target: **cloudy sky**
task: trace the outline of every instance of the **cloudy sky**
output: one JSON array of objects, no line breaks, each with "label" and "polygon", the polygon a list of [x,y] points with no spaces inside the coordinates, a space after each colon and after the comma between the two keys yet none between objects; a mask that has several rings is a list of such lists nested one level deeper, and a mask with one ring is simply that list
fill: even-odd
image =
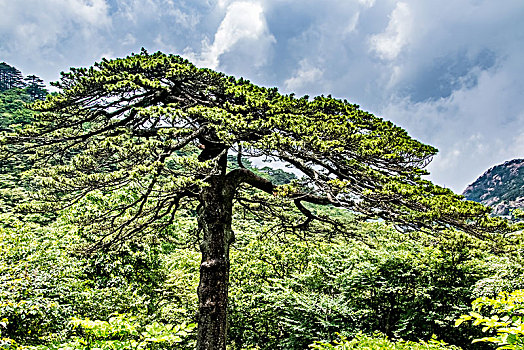
[{"label": "cloudy sky", "polygon": [[20,69],[24,75],[36,74],[48,81],[58,80],[59,72],[71,67],[88,66],[103,57],[122,57],[143,47],[152,52],[157,50],[184,55],[196,64],[246,78],[264,86],[277,86],[282,92],[311,95],[328,94],[359,104],[362,108],[404,127],[414,137],[438,148],[440,152],[429,167],[432,181],[460,192],[488,168],[509,159],[524,157],[524,1],[518,0],[193,0],[0,0],[0,59]]}]

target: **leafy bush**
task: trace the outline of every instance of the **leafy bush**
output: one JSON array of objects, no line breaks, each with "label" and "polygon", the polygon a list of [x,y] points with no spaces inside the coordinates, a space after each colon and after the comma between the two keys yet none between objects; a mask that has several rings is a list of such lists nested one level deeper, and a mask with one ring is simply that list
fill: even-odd
[{"label": "leafy bush", "polygon": [[7,319],[7,324],[3,331],[4,335],[15,340],[29,342],[36,341],[38,337],[59,331],[71,315],[71,305],[66,299],[74,290],[81,290],[85,288],[80,281],[82,262],[77,259],[72,259],[65,254],[63,249],[66,241],[58,238],[59,233],[50,229],[45,229],[36,224],[24,223],[3,214],[0,218],[0,292],[0,318]]},{"label": "leafy bush", "polygon": [[170,349],[176,346],[176,348],[191,348],[193,345],[188,335],[194,330],[196,324],[165,325],[157,322],[143,326],[138,323],[135,317],[124,315],[117,315],[112,317],[107,321],[73,318],[69,323],[76,335],[71,337],[65,341],[59,342],[52,342],[44,345],[19,347],[20,350],[63,350],[76,349],[81,350],[96,349],[105,350]]},{"label": "leafy bush", "polygon": [[331,343],[321,342],[316,342],[309,347],[318,350],[343,350],[356,349],[379,350],[459,350],[460,348],[446,344],[445,342],[436,340],[434,336],[428,341],[422,341],[416,342],[399,340],[397,341],[391,341],[385,336],[379,333],[376,333],[372,336],[361,334],[357,334],[354,338],[350,340],[343,336],[340,336],[340,340],[336,340]]},{"label": "leafy bush", "polygon": [[507,259],[494,256],[473,247],[471,241],[463,236],[452,236],[436,244],[425,244],[425,237],[402,237],[393,230],[381,224],[371,224],[363,228],[368,245],[358,241],[341,241],[335,242],[295,240],[290,245],[271,237],[260,240],[252,239],[246,245],[239,245],[233,253],[230,299],[230,338],[238,350],[250,344],[265,349],[303,349],[315,339],[333,340],[331,335],[338,332],[346,336],[355,336],[358,332],[371,333],[378,330],[390,337],[412,340],[427,339],[433,334],[446,341],[467,348],[478,332],[474,329],[462,330],[453,327],[454,320],[469,309],[473,290],[482,293],[488,287],[477,285],[502,271],[506,271],[500,278],[512,278],[519,275],[510,269],[518,269],[518,265],[507,264]]},{"label": "leafy bush", "polygon": [[[120,245],[118,251],[100,253],[90,256],[75,254],[71,248],[81,242],[75,227],[59,221],[48,227],[42,227],[37,224],[20,221],[6,215],[0,215],[0,319],[7,319],[6,325],[2,330],[3,336],[27,345],[40,343],[51,337],[64,338],[68,332],[66,325],[71,317],[87,317],[93,319],[105,319],[115,313],[133,313],[148,322],[158,316],[166,289],[164,285],[166,277],[161,248],[151,243],[128,243]],[[181,323],[189,318],[177,319],[175,323]],[[171,300],[170,305],[176,305],[176,300]]]},{"label": "leafy bush", "polygon": [[[482,332],[494,331],[497,334],[473,340],[473,342],[485,342],[497,344],[499,349],[503,349],[520,350],[524,349],[524,290],[518,290],[511,293],[503,292],[499,293],[498,297],[494,299],[485,297],[476,299],[472,304],[472,310],[469,314],[463,315],[456,321],[455,325],[458,326],[466,321],[471,321],[474,326],[482,326]],[[491,316],[483,316],[481,313],[484,308]]]}]

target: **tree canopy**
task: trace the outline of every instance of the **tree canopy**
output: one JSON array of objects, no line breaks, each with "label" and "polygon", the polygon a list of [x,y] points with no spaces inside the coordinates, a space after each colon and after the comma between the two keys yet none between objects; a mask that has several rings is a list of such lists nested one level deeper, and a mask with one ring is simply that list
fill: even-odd
[{"label": "tree canopy", "polygon": [[16,88],[20,88],[24,87],[23,77],[20,71],[14,67],[11,66],[4,62],[0,62],[0,92],[10,89]]},{"label": "tree canopy", "polygon": [[[338,206],[350,209],[364,219],[381,218],[394,221],[403,226],[422,225],[429,228],[458,227],[474,234],[502,228],[487,226],[489,209],[471,202],[421,178],[427,172],[423,169],[438,150],[410,138],[403,129],[359,109],[357,105],[321,95],[313,100],[278,94],[277,90],[258,87],[243,79],[237,79],[206,69],[199,69],[180,57],[158,53],[151,55],[144,52],[124,59],[105,60],[88,69],[81,68],[62,75],[62,80],[55,85],[64,92],[34,106],[42,112],[36,124],[24,130],[18,140],[25,143],[32,142],[31,148],[38,146],[38,154],[46,154],[38,160],[53,166],[40,169],[61,191],[77,199],[95,189],[109,190],[134,182],[149,190],[136,203],[168,206],[184,196],[197,193],[207,177],[217,172],[217,160],[227,152],[239,153],[243,157],[264,157],[287,162],[306,176],[309,180],[279,191],[274,185],[255,178],[247,179],[257,188],[296,202],[308,202]],[[237,170],[230,175],[249,177],[247,171]],[[165,191],[172,197],[159,199],[158,194]],[[151,208],[138,216],[153,214]],[[198,157],[193,151],[200,149]],[[62,181],[61,175],[69,181]]]},{"label": "tree canopy", "polygon": [[39,100],[43,100],[47,94],[47,90],[45,89],[45,85],[43,80],[39,77],[35,75],[30,75],[23,79],[26,83],[26,87],[25,89],[31,98],[32,101]]},{"label": "tree canopy", "polygon": [[[99,247],[142,234],[161,231],[173,223],[179,208],[195,208],[198,214],[200,248],[202,252],[198,349],[225,349],[227,290],[229,267],[228,248],[235,238],[230,225],[235,204],[260,216],[271,215],[280,218],[279,230],[352,234],[351,229],[335,216],[317,215],[314,206],[328,205],[346,210],[358,220],[385,220],[395,223],[399,230],[420,229],[435,232],[457,229],[479,237],[509,232],[505,221],[489,218],[489,209],[423,179],[424,169],[438,150],[413,139],[402,128],[362,110],[357,105],[327,96],[311,98],[280,94],[276,88],[265,88],[207,69],[199,69],[180,56],[143,52],[122,59],[104,60],[89,68],[70,69],[56,85],[62,92],[33,105],[39,112],[36,121],[16,133],[3,136],[4,153],[30,152],[35,163],[34,177],[42,186],[38,199],[43,210],[60,209],[71,205],[96,192],[110,193],[126,187],[126,196],[82,216],[82,223],[100,234]],[[241,159],[279,160],[295,170],[299,178],[287,184],[276,184],[245,167]]]},{"label": "tree canopy", "polygon": [[24,78],[20,70],[4,62],[0,62],[0,93],[14,89],[25,89],[25,91],[29,96],[31,101],[39,100],[43,100],[46,96],[48,92],[45,87],[44,81],[39,77],[35,75],[30,75]]}]

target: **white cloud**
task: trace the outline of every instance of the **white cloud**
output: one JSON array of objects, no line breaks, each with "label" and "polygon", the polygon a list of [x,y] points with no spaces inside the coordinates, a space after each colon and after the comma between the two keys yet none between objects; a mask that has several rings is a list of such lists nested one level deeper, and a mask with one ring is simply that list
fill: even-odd
[{"label": "white cloud", "polygon": [[28,0],[20,1],[0,0],[0,50],[3,60],[13,64],[25,74],[37,74],[47,81],[57,80],[60,71],[75,65],[92,63],[94,59],[99,58],[103,51],[110,51],[102,48],[105,38],[104,34],[112,27],[112,19],[109,14],[109,7],[105,0]]},{"label": "white cloud", "polygon": [[286,91],[291,92],[299,93],[300,94],[305,91],[311,91],[315,89],[313,86],[316,85],[318,86],[318,82],[322,79],[323,70],[310,64],[305,58],[299,62],[299,68],[295,71],[293,76],[284,81],[284,87]]},{"label": "white cloud", "polygon": [[111,19],[108,14],[108,6],[105,0],[30,0],[18,1],[0,0],[0,36],[10,40],[3,42],[5,51],[13,51],[21,55],[39,52],[40,50],[57,46],[61,40],[75,36],[82,40],[93,38],[97,29],[107,28],[111,23]]},{"label": "white cloud", "polygon": [[105,0],[86,0],[82,1],[76,0],[64,0],[67,5],[66,6],[72,13],[72,14],[86,23],[95,26],[103,26],[108,25],[111,21],[108,15],[108,6]]},{"label": "white cloud", "polygon": [[450,187],[459,193],[488,168],[509,159],[522,157],[524,153],[524,101],[521,97],[524,85],[518,78],[508,73],[514,70],[513,66],[518,65],[518,60],[513,59],[502,62],[498,69],[490,71],[475,71],[478,81],[477,85],[471,87],[465,86],[453,92],[449,97],[415,103],[408,99],[394,100],[380,112],[407,128],[411,135],[440,149],[440,153],[428,167],[432,173],[431,178],[438,183]]},{"label": "white cloud", "polygon": [[373,7],[375,3],[375,0],[358,0],[359,3],[367,7]]},{"label": "white cloud", "polygon": [[360,12],[357,11],[351,16],[348,23],[345,28],[343,32],[344,34],[348,34],[353,32],[356,31],[360,15]]},{"label": "white cloud", "polygon": [[224,8],[229,7],[227,6],[234,1],[231,0],[218,0],[217,4],[219,8]]},{"label": "white cloud", "polygon": [[[263,65],[266,61],[266,54],[265,53],[276,40],[273,35],[269,32],[262,7],[258,2],[237,1],[230,4],[227,8],[226,14],[215,34],[213,43],[203,42],[202,52],[199,56],[194,58],[198,64],[214,69],[219,68],[221,55],[231,51],[238,43],[243,42],[254,44],[251,51],[245,59],[251,60],[252,64],[257,65]],[[193,53],[187,51],[192,56],[197,56]]]},{"label": "white cloud", "polygon": [[[524,158],[524,126],[519,129],[516,130],[515,134],[517,135],[514,139],[514,145],[513,143],[514,152],[519,155],[521,155],[517,157],[522,158]],[[524,120],[524,113],[518,117],[520,120]]]},{"label": "white cloud", "polygon": [[407,3],[402,2],[398,2],[394,10],[392,11],[388,25],[384,32],[373,36],[370,39],[370,45],[372,50],[376,52],[379,57],[386,60],[393,60],[400,54],[402,50],[409,42],[413,19],[410,8]]},{"label": "white cloud", "polygon": [[158,6],[156,1],[152,0],[129,0],[125,1],[117,1],[119,12],[118,10],[118,15],[135,24],[139,22],[141,18],[146,17],[150,14],[158,12]]},{"label": "white cloud", "polygon": [[176,48],[170,43],[168,38],[165,38],[163,34],[161,33],[160,33],[154,38],[153,43],[154,43],[156,47],[162,48],[162,50],[169,52],[176,52]]},{"label": "white cloud", "polygon": [[180,4],[173,0],[117,0],[118,8],[119,8],[118,15],[136,25],[140,26],[147,22],[154,20],[158,22],[171,21],[172,26],[176,25],[188,29],[194,29],[200,20],[200,16],[196,13],[183,11],[179,6]]},{"label": "white cloud", "polygon": [[175,18],[175,23],[189,29],[194,29],[199,22],[201,18],[197,15],[184,12],[178,8],[177,8],[175,3],[170,1],[171,7],[168,12],[171,15]]},{"label": "white cloud", "polygon": [[0,50],[3,60],[15,65],[26,74],[34,73],[49,81],[57,80],[60,70],[66,70],[70,67],[91,65],[102,57],[121,57],[145,47],[150,51],[160,50],[165,52],[180,53],[179,47],[186,47],[188,42],[199,42],[203,34],[194,29],[199,25],[201,15],[193,6],[207,7],[207,1],[192,1],[189,6],[184,1],[165,0],[0,0]]},{"label": "white cloud", "polygon": [[135,44],[137,40],[135,36],[134,37],[131,33],[127,33],[122,40],[122,45],[129,46],[133,45]]}]

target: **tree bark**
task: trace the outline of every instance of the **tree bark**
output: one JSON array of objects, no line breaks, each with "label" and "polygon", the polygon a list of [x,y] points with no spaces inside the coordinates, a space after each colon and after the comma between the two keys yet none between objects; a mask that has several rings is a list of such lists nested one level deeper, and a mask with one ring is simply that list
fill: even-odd
[{"label": "tree bark", "polygon": [[217,176],[209,180],[209,186],[204,189],[201,198],[201,207],[198,215],[199,225],[203,234],[201,246],[202,258],[200,268],[200,282],[198,288],[199,308],[197,350],[225,350],[227,335],[227,307],[229,276],[229,247],[235,238],[231,229],[232,215],[233,186],[228,185],[223,176]]}]

